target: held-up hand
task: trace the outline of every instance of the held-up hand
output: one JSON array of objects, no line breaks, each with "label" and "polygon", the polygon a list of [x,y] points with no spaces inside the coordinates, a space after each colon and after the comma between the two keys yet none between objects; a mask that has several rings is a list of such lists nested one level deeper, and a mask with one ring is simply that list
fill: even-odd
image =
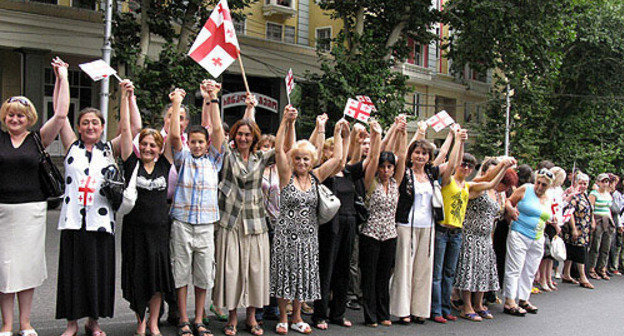
[{"label": "held-up hand", "polygon": [[407,123],[405,118],[400,118],[398,123],[397,126],[397,131],[402,133],[406,131],[406,129]]},{"label": "held-up hand", "polygon": [[284,119],[288,122],[292,124],[294,123],[298,116],[298,112],[296,108],[295,108],[291,105],[286,105],[284,109]]},{"label": "held-up hand", "polygon": [[418,124],[418,132],[422,133],[422,134],[426,133],[427,127],[428,129],[428,125],[425,121],[421,120],[422,121],[418,121],[417,126]]},{"label": "held-up hand", "polygon": [[343,118],[342,118],[335,124],[334,131],[334,136],[339,135],[337,134],[341,134],[343,126],[346,122],[348,125],[348,122]]},{"label": "held-up hand", "polygon": [[503,165],[508,168],[509,167],[511,167],[517,164],[517,161],[512,157],[507,157],[502,160]]},{"label": "held-up hand", "polygon": [[201,86],[200,84],[200,89],[202,97],[206,100],[209,99],[216,99],[217,95],[221,88],[221,84],[213,80],[209,80],[205,79],[207,80],[203,80]]},{"label": "held-up hand", "polygon": [[372,118],[369,119],[369,124],[371,131],[371,132],[375,133],[379,135],[382,133],[382,128],[378,121]]},{"label": "held-up hand", "polygon": [[53,68],[55,75],[56,76],[60,78],[66,79],[68,76],[68,66],[70,66],[57,56],[52,60],[51,64]]},{"label": "held-up hand", "polygon": [[258,102],[256,98],[253,94],[249,93],[246,94],[245,103],[247,107],[256,107],[258,104]]},{"label": "held-up hand", "polygon": [[181,103],[184,98],[186,94],[186,93],[183,89],[177,88],[176,87],[169,95],[169,97],[172,103]]},{"label": "held-up hand", "polygon": [[326,124],[328,120],[328,117],[326,113],[324,113],[322,114],[317,116],[316,121],[316,125],[320,127],[324,127]]},{"label": "held-up hand", "polygon": [[458,129],[455,134],[455,138],[462,142],[463,142],[467,141],[468,137],[468,135],[467,130],[462,128],[463,129]]},{"label": "held-up hand", "polygon": [[344,119],[341,119],[346,121],[342,124],[341,136],[344,138],[342,139],[347,139],[349,136],[350,130],[350,126],[349,122]]},{"label": "held-up hand", "polygon": [[130,80],[126,79],[125,79],[121,81],[119,85],[121,90],[122,96],[123,99],[130,97],[133,93],[134,89],[134,85],[133,84]]}]

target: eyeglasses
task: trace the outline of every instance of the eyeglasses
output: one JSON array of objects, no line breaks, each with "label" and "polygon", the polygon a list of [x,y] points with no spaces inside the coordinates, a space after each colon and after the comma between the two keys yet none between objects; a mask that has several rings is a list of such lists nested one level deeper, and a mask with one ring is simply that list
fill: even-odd
[{"label": "eyeglasses", "polygon": [[19,102],[20,103],[26,107],[29,107],[30,105],[28,101],[26,99],[18,97],[12,97],[7,100],[7,103]]},{"label": "eyeglasses", "polygon": [[461,165],[461,167],[471,169],[475,167],[475,165],[471,163],[466,162],[462,162]]},{"label": "eyeglasses", "polygon": [[553,179],[554,177],[554,175],[550,170],[543,168],[537,172],[538,177],[539,176],[544,176],[548,178],[549,179]]}]

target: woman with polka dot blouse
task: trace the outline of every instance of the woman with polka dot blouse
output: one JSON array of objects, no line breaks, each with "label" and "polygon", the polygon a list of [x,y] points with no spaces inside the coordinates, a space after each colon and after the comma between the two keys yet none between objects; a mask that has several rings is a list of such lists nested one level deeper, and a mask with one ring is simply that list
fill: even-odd
[{"label": "woman with polka dot blouse", "polygon": [[[115,212],[101,188],[104,173],[109,165],[113,164],[120,153],[120,135],[108,142],[102,142],[101,138],[105,125],[104,117],[98,109],[88,107],[78,113],[77,129],[78,137],[73,132],[67,120],[61,131],[61,139],[67,153],[64,162],[66,187],[58,227],[61,231],[58,276],[56,319],[68,319],[67,327],[62,336],[72,336],[78,333],[77,319],[89,317],[84,327],[88,335],[105,336],[98,323],[100,317],[113,317],[115,286]],[[132,83],[126,81],[130,91],[133,91]],[[127,114],[122,114],[122,118],[128,118]]]}]

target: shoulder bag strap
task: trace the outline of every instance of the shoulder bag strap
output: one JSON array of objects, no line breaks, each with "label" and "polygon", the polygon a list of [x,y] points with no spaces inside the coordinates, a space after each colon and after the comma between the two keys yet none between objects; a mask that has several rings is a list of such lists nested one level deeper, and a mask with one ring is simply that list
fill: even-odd
[{"label": "shoulder bag strap", "polygon": [[38,133],[39,132],[33,132],[33,136],[36,144],[38,148],[40,154],[45,155],[45,149],[42,143],[42,141]]}]

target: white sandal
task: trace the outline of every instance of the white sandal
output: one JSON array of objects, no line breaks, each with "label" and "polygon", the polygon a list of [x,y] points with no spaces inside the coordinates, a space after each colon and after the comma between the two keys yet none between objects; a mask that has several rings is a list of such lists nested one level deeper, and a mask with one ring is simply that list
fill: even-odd
[{"label": "white sandal", "polygon": [[[282,335],[286,335],[288,332],[288,323],[277,323],[276,326],[276,333]],[[277,329],[284,329],[285,331],[286,332],[281,332]],[[4,336],[2,335],[0,335],[0,336]]]},{"label": "white sandal", "polygon": [[9,331],[5,332],[0,332],[0,336],[13,336],[13,333]]},{"label": "white sandal", "polygon": [[291,324],[290,327],[291,329],[303,334],[309,334],[313,331],[312,330],[309,324],[303,321],[300,322]]},{"label": "white sandal", "polygon": [[18,334],[21,336],[38,336],[38,334],[35,329],[26,329],[24,330],[20,330]]}]

